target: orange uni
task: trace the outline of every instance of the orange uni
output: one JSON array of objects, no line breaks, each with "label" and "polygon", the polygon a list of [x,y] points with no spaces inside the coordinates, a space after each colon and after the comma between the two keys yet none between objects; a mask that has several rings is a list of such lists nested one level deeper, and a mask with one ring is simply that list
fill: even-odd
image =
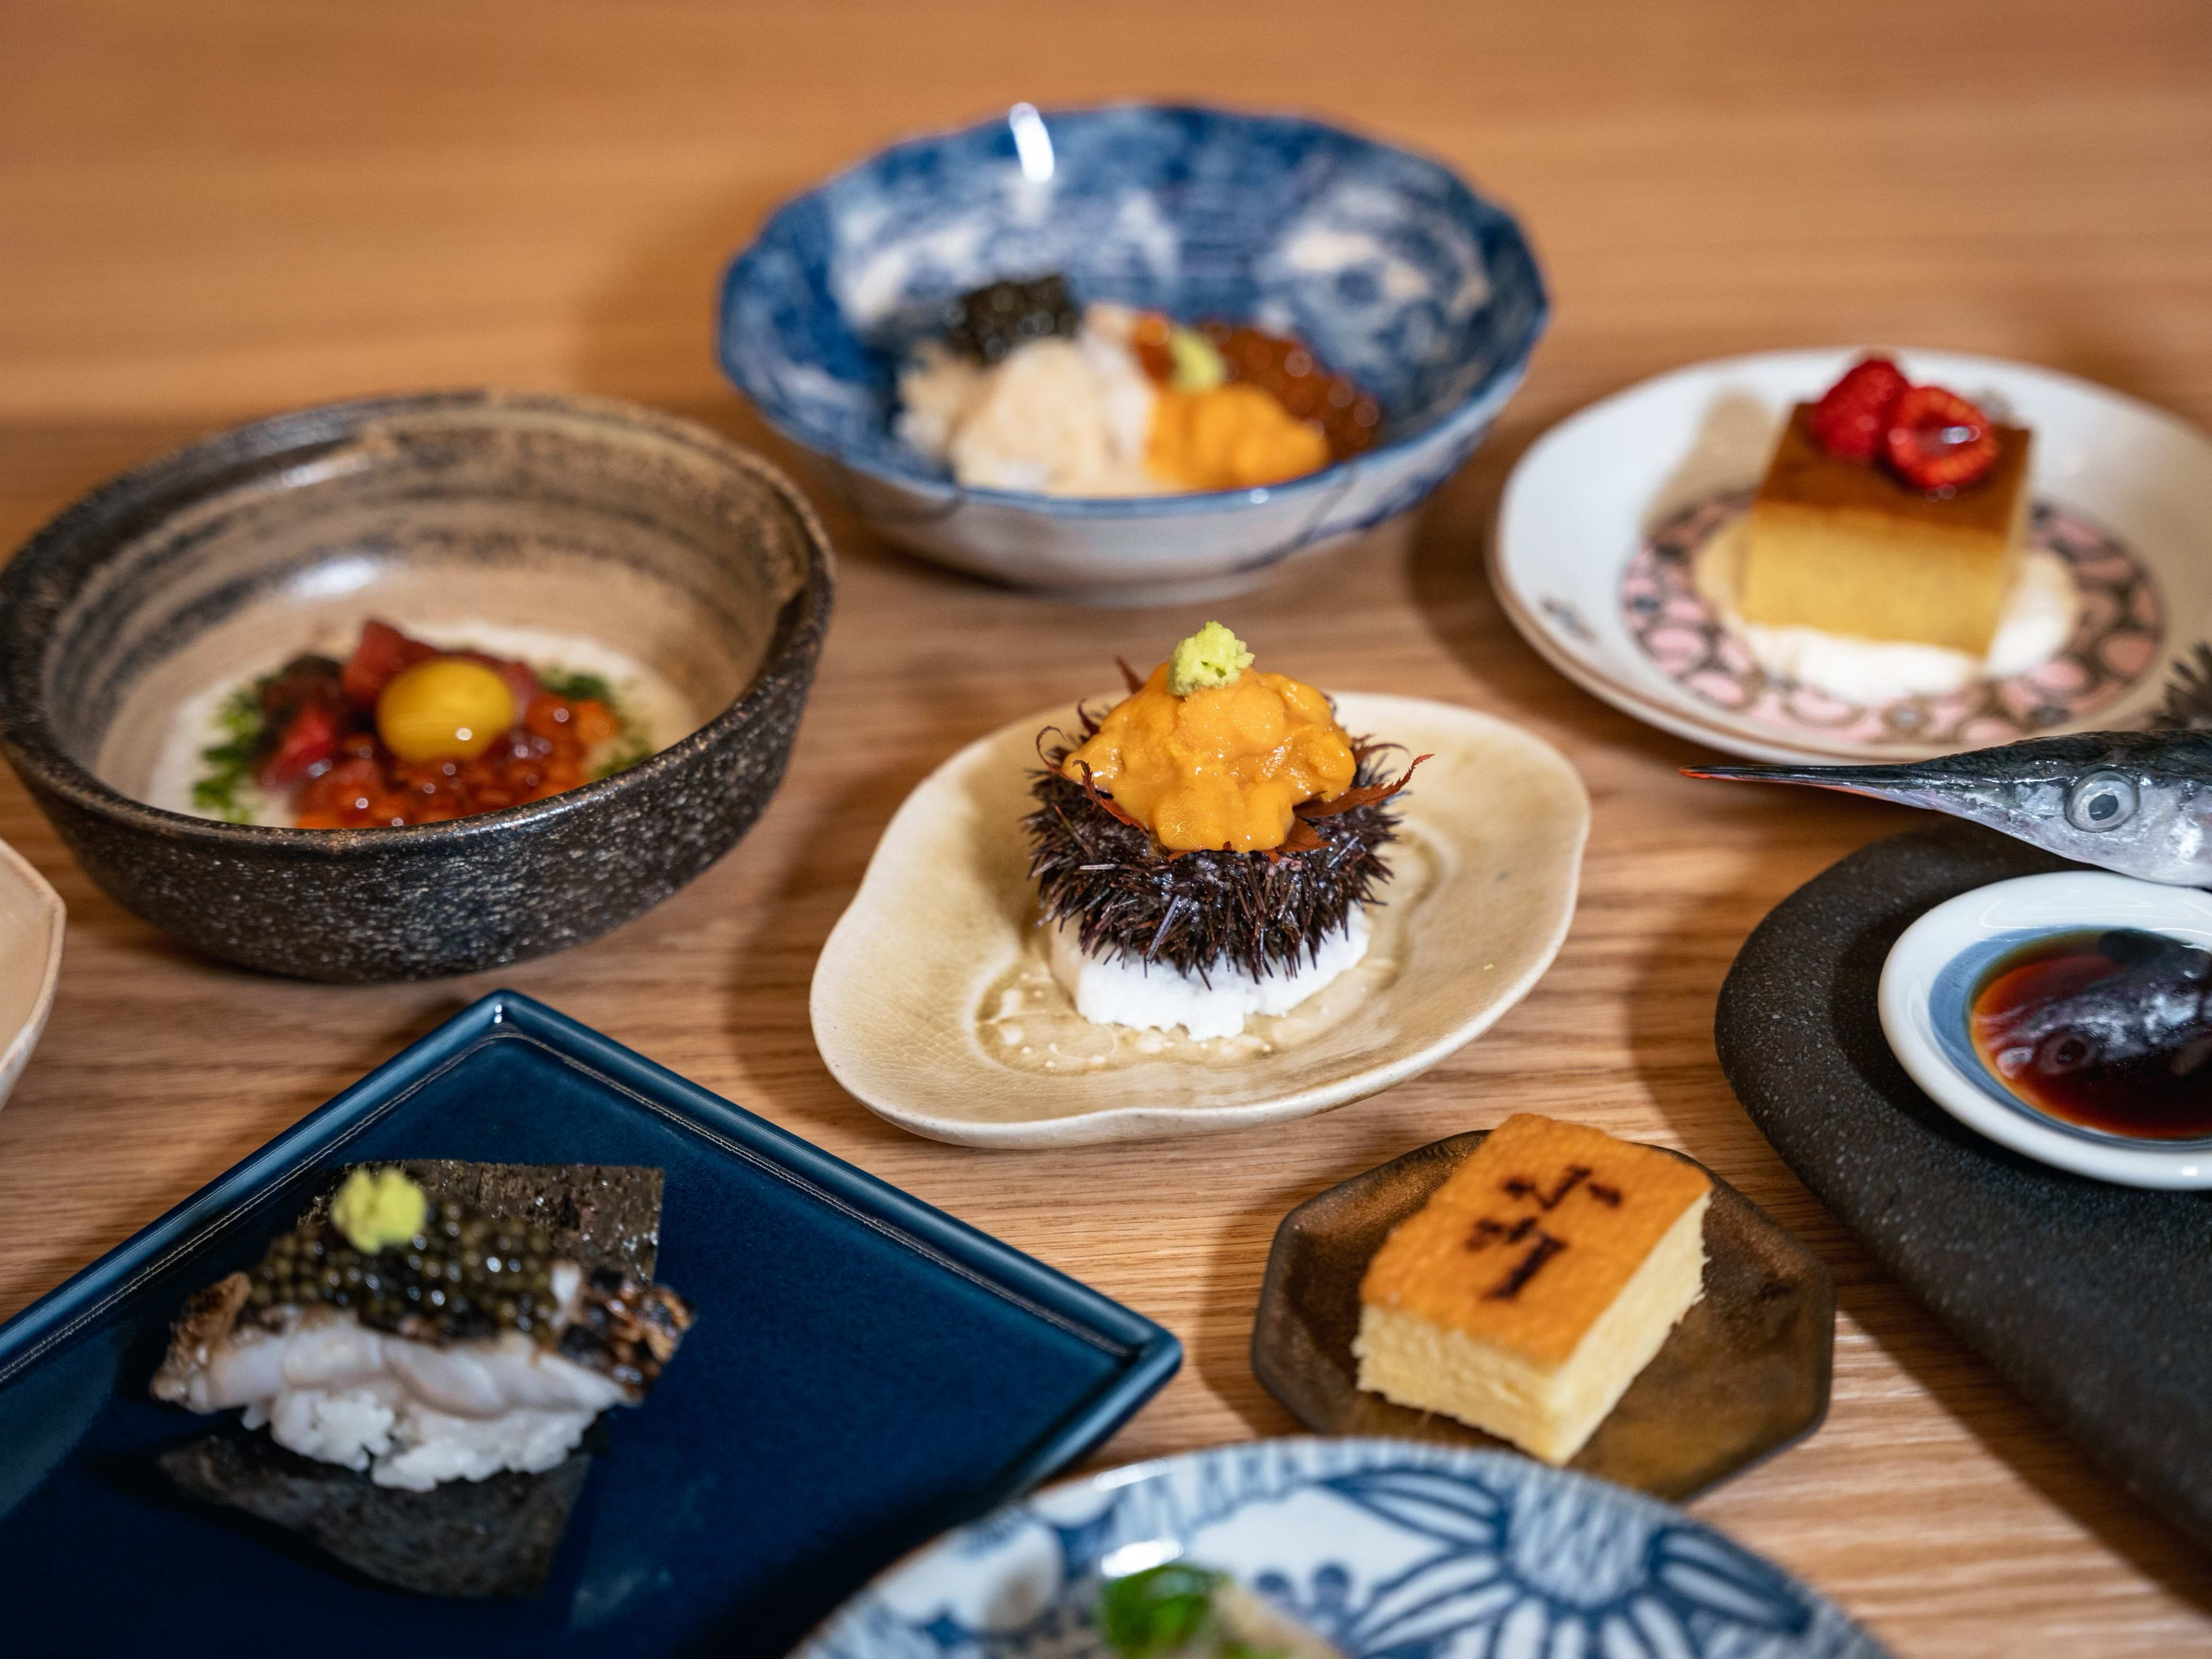
[{"label": "orange uni", "polygon": [[1159,478],[1195,490],[1234,489],[1268,485],[1304,476],[1329,464],[1329,441],[1319,426],[1296,418],[1269,392],[1249,384],[1232,383],[1203,392],[1160,391],[1149,428],[1145,460],[1147,470]]},{"label": "orange uni", "polygon": [[1063,775],[1081,783],[1086,767],[1094,782],[1170,851],[1272,849],[1283,844],[1291,830],[1294,807],[1305,801],[1338,796],[1352,785],[1358,767],[1352,744],[1322,692],[1285,676],[1246,670],[1228,684],[1205,687],[1179,697],[1168,690],[1168,665],[1153,670],[1143,686],[1109,712],[1096,733],[1062,763]]}]

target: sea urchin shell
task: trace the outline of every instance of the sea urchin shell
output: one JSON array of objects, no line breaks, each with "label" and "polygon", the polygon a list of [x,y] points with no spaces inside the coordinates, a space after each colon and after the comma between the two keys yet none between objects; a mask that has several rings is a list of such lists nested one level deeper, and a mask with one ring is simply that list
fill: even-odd
[{"label": "sea urchin shell", "polygon": [[[1048,923],[1073,922],[1084,951],[1160,963],[1200,975],[1227,964],[1259,975],[1291,971],[1330,933],[1343,929],[1355,906],[1376,901],[1376,890],[1390,875],[1377,850],[1395,836],[1395,819],[1378,799],[1299,822],[1301,850],[1164,852],[1148,831],[1118,815],[1107,801],[1060,775],[1060,766],[1083,738],[1048,731],[1038,739],[1042,768],[1030,786],[1039,806],[1024,822],[1033,848],[1030,866]],[[1391,769],[1377,757],[1383,745],[1362,744],[1353,789],[1372,788]],[[1081,711],[1085,738],[1097,728],[1095,719]]]}]

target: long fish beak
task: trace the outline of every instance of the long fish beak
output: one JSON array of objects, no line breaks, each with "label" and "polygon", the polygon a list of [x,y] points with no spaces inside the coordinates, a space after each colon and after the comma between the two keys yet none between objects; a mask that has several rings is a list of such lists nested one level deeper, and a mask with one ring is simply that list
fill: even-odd
[{"label": "long fish beak", "polygon": [[1910,767],[1875,765],[1796,768],[1776,766],[1723,766],[1680,769],[1682,775],[1692,778],[1803,785],[1887,800],[1925,804],[1933,781]]}]

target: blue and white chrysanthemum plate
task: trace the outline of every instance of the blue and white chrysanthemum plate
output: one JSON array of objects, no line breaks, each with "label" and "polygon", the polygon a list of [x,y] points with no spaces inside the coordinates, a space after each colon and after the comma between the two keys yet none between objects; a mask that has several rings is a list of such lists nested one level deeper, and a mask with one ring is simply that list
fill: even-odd
[{"label": "blue and white chrysanthemum plate", "polygon": [[[1516,220],[1437,161],[1305,118],[1136,104],[1041,113],[1023,104],[1007,118],[896,144],[781,207],[728,270],[721,296],[719,352],[726,373],[780,431],[823,461],[848,506],[877,532],[933,559],[995,579],[1090,599],[1139,603],[1213,596],[1256,584],[1292,557],[1318,553],[1417,505],[1464,461],[1520,380],[1547,315],[1537,263]],[[1079,298],[1160,309],[1182,319],[1248,321],[1297,337],[1381,402],[1385,422],[1377,447],[1350,460],[1272,489],[1112,499],[1073,498],[964,487],[893,434],[896,366],[918,339],[939,329],[945,301],[993,279],[1064,271]]]},{"label": "blue and white chrysanthemum plate", "polygon": [[1884,1649],[1808,1587],[1676,1510],[1624,1489],[1504,1454],[1376,1439],[1291,1439],[1227,1446],[1124,1468],[1056,1487],[950,1534],[877,1579],[815,1633],[793,1659],[1087,1659],[1103,1653],[1088,1619],[1102,1577],[1180,1559],[1226,1571],[1352,1659],[1881,1659]]}]

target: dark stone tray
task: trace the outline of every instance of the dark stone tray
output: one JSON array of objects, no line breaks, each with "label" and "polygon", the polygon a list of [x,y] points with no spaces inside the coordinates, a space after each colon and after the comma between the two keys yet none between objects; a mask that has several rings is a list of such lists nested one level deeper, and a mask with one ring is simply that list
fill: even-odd
[{"label": "dark stone tray", "polygon": [[1944,1113],[1912,1083],[1889,1049],[1876,1014],[1877,984],[1889,946],[1911,921],[1939,902],[1995,880],[2078,866],[1974,825],[1948,823],[1886,840],[1846,858],[1776,907],[1740,951],[1719,997],[1715,1036],[1724,1073],[1753,1121],[1807,1186],[1946,1324],[2135,1492],[2202,1546],[2212,1547],[2212,1196],[2104,1184],[2046,1167],[1985,1140]]}]

